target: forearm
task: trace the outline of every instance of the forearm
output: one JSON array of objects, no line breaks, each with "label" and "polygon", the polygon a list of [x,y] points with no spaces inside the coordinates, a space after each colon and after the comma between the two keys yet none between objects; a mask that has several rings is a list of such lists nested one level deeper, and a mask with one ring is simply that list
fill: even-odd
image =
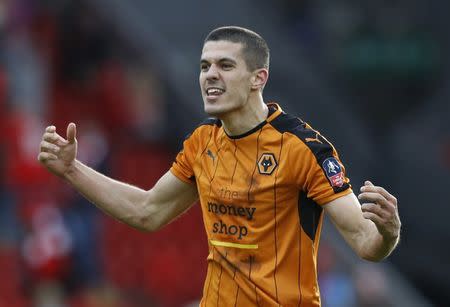
[{"label": "forearm", "polygon": [[358,243],[357,252],[360,257],[366,260],[375,262],[380,261],[388,257],[395,248],[399,241],[399,234],[395,236],[388,237],[387,235],[383,236],[378,230],[374,223],[365,219],[363,229],[361,230],[362,234],[359,238]]},{"label": "forearm", "polygon": [[[393,218],[388,220],[383,223],[378,222],[378,226],[371,220],[364,217],[361,206],[353,193],[351,193],[332,201],[324,206],[327,213],[330,216],[333,223],[346,241],[352,248],[356,252],[358,256],[366,260],[373,261],[380,261],[388,256],[395,248],[399,240],[400,228],[400,220]],[[384,230],[382,233],[379,229]]]},{"label": "forearm", "polygon": [[87,199],[107,214],[131,226],[143,230],[147,228],[144,222],[150,213],[148,212],[150,208],[146,204],[146,191],[130,185],[117,181],[105,176],[80,162],[75,160],[72,167],[64,176],[65,180]]}]

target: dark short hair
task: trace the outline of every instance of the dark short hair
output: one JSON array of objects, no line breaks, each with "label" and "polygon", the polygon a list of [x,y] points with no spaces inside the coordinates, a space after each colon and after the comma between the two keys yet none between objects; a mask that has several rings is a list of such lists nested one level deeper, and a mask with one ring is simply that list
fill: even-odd
[{"label": "dark short hair", "polygon": [[270,55],[270,51],[266,42],[259,34],[243,27],[231,26],[226,26],[217,28],[211,31],[204,40],[204,44],[210,41],[222,41],[220,40],[229,41],[235,43],[241,43],[243,46],[243,56],[249,71],[252,71],[256,69],[263,68],[269,69]]}]

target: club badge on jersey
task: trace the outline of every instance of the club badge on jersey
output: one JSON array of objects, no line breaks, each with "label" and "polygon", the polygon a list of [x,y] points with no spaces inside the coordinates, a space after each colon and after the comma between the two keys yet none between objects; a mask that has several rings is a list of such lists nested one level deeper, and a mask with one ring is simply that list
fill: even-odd
[{"label": "club badge on jersey", "polygon": [[322,164],[322,168],[323,168],[330,182],[333,187],[342,187],[344,183],[344,175],[342,169],[342,168],[336,158],[332,157],[325,159]]},{"label": "club badge on jersey", "polygon": [[271,175],[275,169],[278,165],[278,163],[273,153],[263,153],[260,157],[258,161],[258,169],[260,174],[267,175]]}]

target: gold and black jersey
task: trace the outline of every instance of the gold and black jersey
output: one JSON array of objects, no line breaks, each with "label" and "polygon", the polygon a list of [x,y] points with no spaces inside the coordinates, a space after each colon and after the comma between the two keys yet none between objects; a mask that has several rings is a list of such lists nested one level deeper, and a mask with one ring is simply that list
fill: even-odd
[{"label": "gold and black jersey", "polygon": [[249,132],[239,136],[227,136],[218,119],[209,119],[199,126],[186,140],[171,169],[172,173],[182,180],[197,185],[205,228],[209,244],[208,266],[201,306],[320,306],[320,297],[317,279],[317,254],[323,215],[322,205],[351,192],[349,181],[335,149],[323,136],[300,119],[284,113],[277,104],[269,104],[269,115],[267,119]]}]

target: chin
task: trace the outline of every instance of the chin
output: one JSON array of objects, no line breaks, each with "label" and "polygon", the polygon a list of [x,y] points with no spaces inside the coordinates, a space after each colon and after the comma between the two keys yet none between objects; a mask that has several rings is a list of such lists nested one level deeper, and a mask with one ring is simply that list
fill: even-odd
[{"label": "chin", "polygon": [[220,118],[240,108],[235,105],[226,103],[225,102],[225,106],[223,101],[216,101],[212,103],[208,102],[209,101],[204,101],[204,111],[209,115],[215,117]]},{"label": "chin", "polygon": [[217,117],[226,111],[223,106],[221,106],[219,102],[209,103],[211,102],[204,101],[204,112],[211,116]]},{"label": "chin", "polygon": [[236,109],[229,107],[205,105],[204,111],[210,116],[215,117],[221,119],[225,117],[228,113],[229,114]]},{"label": "chin", "polygon": [[208,106],[205,105],[204,110],[205,113],[209,115],[214,117],[218,117],[225,112],[220,107]]}]

